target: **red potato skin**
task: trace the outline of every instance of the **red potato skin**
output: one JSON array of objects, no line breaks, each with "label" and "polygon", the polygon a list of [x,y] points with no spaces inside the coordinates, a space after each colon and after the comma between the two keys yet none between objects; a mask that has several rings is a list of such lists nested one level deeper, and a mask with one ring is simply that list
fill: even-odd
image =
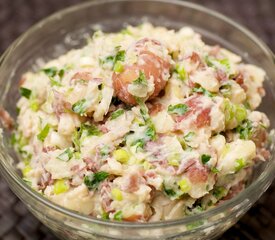
[{"label": "red potato skin", "polygon": [[[138,52],[138,60],[136,64],[130,65],[126,65],[121,73],[116,73],[114,72],[112,77],[114,90],[117,97],[126,104],[135,105],[136,103],[135,97],[128,92],[128,85],[130,84],[139,77],[139,72],[142,71],[147,79],[153,76],[155,87],[154,92],[147,98],[150,99],[156,97],[165,86],[167,82],[163,79],[163,75],[165,72],[169,72],[170,68],[170,64],[167,59],[163,59],[148,50],[144,44],[149,41],[151,41],[156,45],[161,45],[157,41],[153,40],[144,39],[137,42],[136,45],[136,49]],[[140,62],[145,63],[140,65]]]},{"label": "red potato skin", "polygon": [[194,125],[198,128],[200,128],[211,125],[210,124],[211,120],[210,114],[211,110],[210,108],[203,108],[200,106],[202,99],[201,101],[200,95],[195,95],[195,96],[191,98],[186,102],[184,103],[189,107],[189,111],[182,116],[178,116],[176,117],[176,121],[179,122],[183,121],[183,120],[188,118],[195,114],[197,114],[197,117],[195,121],[194,120]]}]

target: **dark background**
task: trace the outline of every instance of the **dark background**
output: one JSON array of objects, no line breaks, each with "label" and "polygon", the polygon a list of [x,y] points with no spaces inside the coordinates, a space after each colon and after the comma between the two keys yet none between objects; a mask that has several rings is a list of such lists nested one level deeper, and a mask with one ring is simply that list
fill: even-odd
[{"label": "dark background", "polygon": [[[0,54],[22,33],[35,23],[41,19],[60,9],[73,4],[84,2],[84,0],[0,0]],[[271,49],[275,51],[275,0],[194,0],[191,2],[196,2],[220,12],[232,18],[247,27],[259,37],[268,44]],[[57,240],[54,236],[50,234],[48,229],[32,216],[20,201],[14,196],[0,175],[0,240]],[[251,210],[233,227],[224,234],[219,240],[275,240],[275,182]]]}]

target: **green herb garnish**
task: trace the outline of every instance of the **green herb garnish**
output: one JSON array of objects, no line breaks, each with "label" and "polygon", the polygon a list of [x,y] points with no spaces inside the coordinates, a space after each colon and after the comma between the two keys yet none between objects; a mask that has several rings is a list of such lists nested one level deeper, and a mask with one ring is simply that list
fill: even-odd
[{"label": "green herb garnish", "polygon": [[192,91],[197,93],[201,93],[206,96],[211,97],[215,96],[210,92],[205,89],[206,88],[200,87],[196,87],[192,89]]},{"label": "green herb garnish", "polygon": [[67,161],[71,160],[72,156],[73,158],[73,153],[74,153],[72,149],[71,148],[67,148],[65,151],[58,156],[57,155],[57,159],[59,159],[59,160],[67,162]]},{"label": "green herb garnish", "polygon": [[186,78],[186,72],[183,66],[178,64],[177,64],[175,68],[175,71],[178,75],[180,80],[184,81]]},{"label": "green herb garnish", "polygon": [[211,156],[210,155],[202,154],[201,159],[202,163],[205,164],[211,159]]},{"label": "green herb garnish", "polygon": [[122,211],[119,211],[115,213],[114,216],[114,220],[119,221],[121,221],[123,216],[122,213]]},{"label": "green herb garnish", "polygon": [[93,173],[84,177],[84,184],[86,185],[89,190],[93,190],[97,189],[97,188],[101,182],[105,180],[105,179],[109,177],[109,173],[102,171],[94,173]]},{"label": "green herb garnish", "polygon": [[235,172],[239,172],[241,170],[245,167],[246,167],[246,161],[242,158],[238,159],[236,159]]},{"label": "green herb garnish", "polygon": [[72,111],[80,115],[83,115],[87,109],[88,105],[87,107],[87,101],[86,99],[82,99],[82,100],[77,101],[79,102],[74,103],[72,107]]},{"label": "green herb garnish", "polygon": [[29,99],[32,93],[32,91],[30,89],[22,87],[20,87],[20,92],[21,96],[25,97],[25,98]]},{"label": "green herb garnish", "polygon": [[240,137],[240,139],[242,139],[246,140],[251,138],[253,131],[252,124],[250,120],[245,120],[243,123],[236,128],[236,132],[239,133]]},{"label": "green herb garnish", "polygon": [[185,142],[190,142],[195,134],[194,132],[188,132],[185,136],[184,134],[184,138],[183,136]]},{"label": "green herb garnish", "polygon": [[140,85],[142,85],[147,86],[148,84],[147,80],[144,73],[141,71],[139,71],[139,77],[133,81],[133,84]]},{"label": "green herb garnish", "polygon": [[42,130],[37,136],[37,137],[40,141],[44,142],[45,139],[48,135],[50,129],[50,125],[48,124],[46,124],[44,128]]},{"label": "green herb garnish", "polygon": [[58,74],[58,69],[55,67],[49,67],[51,68],[46,68],[41,70],[49,77],[53,77],[56,76],[57,72]]},{"label": "green herb garnish", "polygon": [[115,111],[111,114],[110,119],[113,120],[117,118],[122,115],[125,111],[123,109],[119,109]]},{"label": "green herb garnish", "polygon": [[188,111],[188,106],[185,104],[177,104],[175,105],[169,105],[168,108],[168,113],[172,114],[183,115]]}]

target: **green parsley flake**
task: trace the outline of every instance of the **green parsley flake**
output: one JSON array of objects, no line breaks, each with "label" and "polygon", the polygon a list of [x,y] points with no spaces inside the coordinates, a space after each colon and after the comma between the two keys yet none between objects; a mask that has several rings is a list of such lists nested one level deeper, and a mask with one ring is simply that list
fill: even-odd
[{"label": "green parsley flake", "polygon": [[245,167],[246,167],[246,161],[242,158],[238,159],[237,158],[235,168],[235,172],[239,172],[241,170]]},{"label": "green parsley flake", "polygon": [[165,194],[170,197],[172,197],[176,196],[176,193],[173,189],[169,189],[164,186],[166,185],[163,185],[163,189]]},{"label": "green parsley flake", "polygon": [[68,162],[73,157],[73,153],[74,153],[72,149],[71,148],[67,148],[64,152],[60,154],[60,155],[56,158],[62,161]]},{"label": "green parsley flake", "polygon": [[46,124],[44,128],[42,130],[37,136],[37,137],[40,141],[44,142],[45,139],[48,135],[50,129],[50,125],[48,124]]},{"label": "green parsley flake", "polygon": [[87,109],[88,105],[87,107],[87,100],[85,99],[81,99],[83,100],[80,100],[77,102],[73,104],[72,108],[73,112],[74,112],[80,115],[83,115]]},{"label": "green parsley flake", "polygon": [[183,115],[188,111],[188,106],[185,104],[177,104],[175,105],[169,105],[168,108],[168,113],[172,114]]},{"label": "green parsley flake", "polygon": [[93,173],[84,177],[84,183],[90,191],[91,190],[96,190],[100,183],[105,180],[105,179],[109,177],[109,173],[102,171],[94,173]]},{"label": "green parsley flake", "polygon": [[206,88],[200,87],[196,87],[192,89],[192,91],[197,93],[201,93],[205,96],[211,97],[215,96],[210,92],[205,89]]},{"label": "green parsley flake", "polygon": [[25,97],[25,98],[29,99],[32,93],[32,91],[30,89],[22,87],[20,87],[20,92],[21,96]]},{"label": "green parsley flake", "polygon": [[177,64],[175,68],[175,71],[178,75],[180,80],[184,81],[186,78],[186,72],[183,66],[178,64]]},{"label": "green parsley flake", "polygon": [[184,134],[184,138],[183,136],[185,142],[190,142],[192,139],[194,135],[195,137],[195,133],[193,132],[188,132],[185,136]]},{"label": "green parsley flake", "polygon": [[114,220],[119,221],[121,221],[123,217],[122,212],[123,211],[119,211],[115,213],[114,216]]},{"label": "green parsley flake", "polygon": [[210,155],[202,154],[201,159],[202,163],[205,164],[211,159],[211,156]]},{"label": "green parsley flake", "polygon": [[139,71],[139,77],[133,81],[133,84],[137,85],[141,85],[148,86],[148,83],[144,73],[141,71]]},{"label": "green parsley flake", "polygon": [[110,119],[113,120],[117,118],[122,115],[125,111],[123,109],[119,109],[115,111],[111,114]]},{"label": "green parsley flake", "polygon": [[236,132],[239,133],[240,137],[240,139],[242,139],[247,140],[251,138],[253,132],[252,123],[250,120],[245,120],[243,123],[236,128]]},{"label": "green parsley flake", "polygon": [[56,76],[57,72],[58,74],[58,69],[56,67],[52,67],[50,68],[46,68],[41,70],[49,77],[52,77]]}]

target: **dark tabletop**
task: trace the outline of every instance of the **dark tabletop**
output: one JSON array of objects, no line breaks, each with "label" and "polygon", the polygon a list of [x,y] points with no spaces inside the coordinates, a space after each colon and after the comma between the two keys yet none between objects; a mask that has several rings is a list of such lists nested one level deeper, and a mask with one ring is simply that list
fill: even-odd
[{"label": "dark tabletop", "polygon": [[[0,54],[22,33],[34,23],[54,12],[67,6],[81,2],[85,0],[0,0]],[[275,0],[193,0],[193,2],[199,3],[216,10],[234,19],[247,27],[268,44],[271,49],[275,51]],[[0,239],[5,240],[56,240],[56,238],[50,233],[48,229],[32,216],[25,207],[9,189],[7,185],[0,175]],[[251,210],[233,227],[222,236],[219,240],[275,240],[275,182]]]}]

